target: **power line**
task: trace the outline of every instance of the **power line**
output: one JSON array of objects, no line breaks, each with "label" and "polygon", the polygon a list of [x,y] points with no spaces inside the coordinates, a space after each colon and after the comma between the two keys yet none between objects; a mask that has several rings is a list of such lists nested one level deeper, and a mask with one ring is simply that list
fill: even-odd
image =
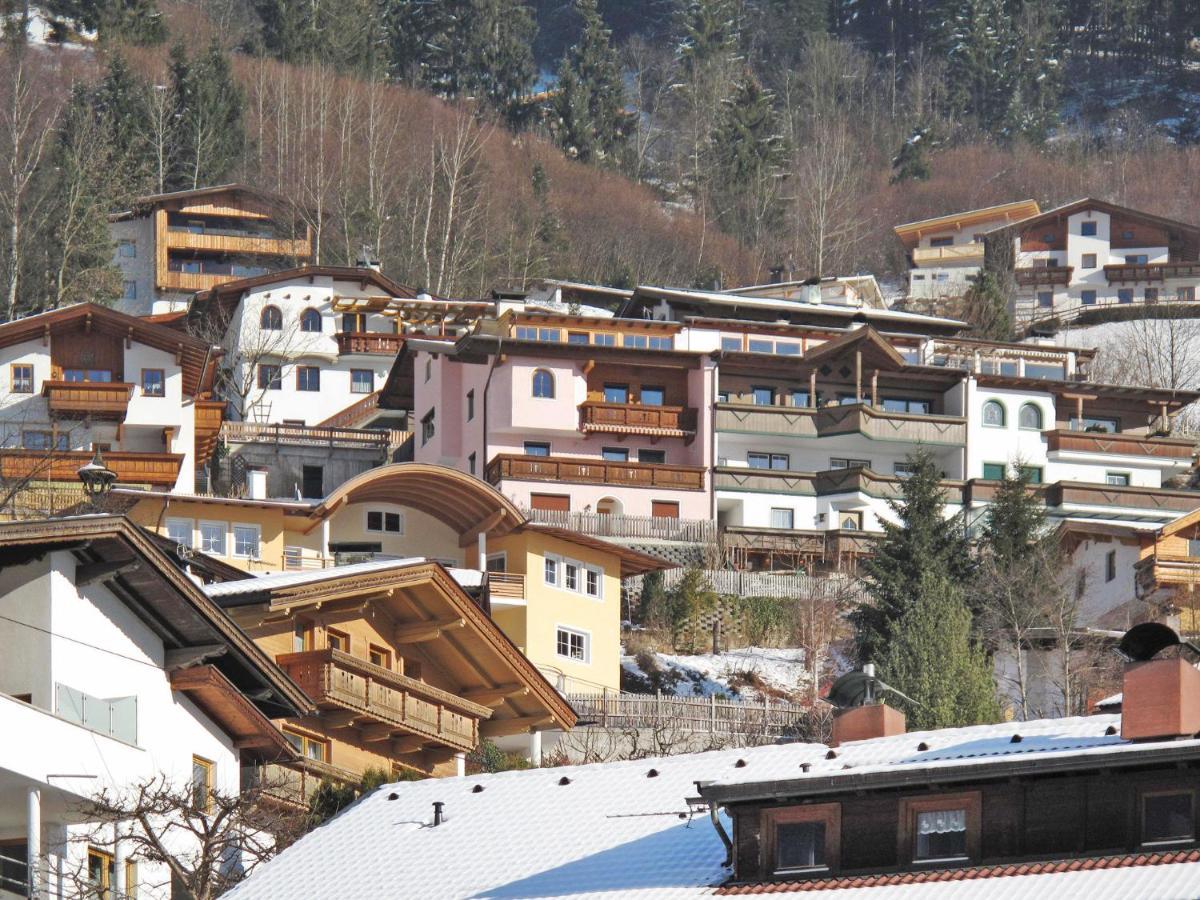
[{"label": "power line", "polygon": [[54,638],[70,642],[129,661],[141,664],[160,671],[162,667],[155,663],[140,659],[72,637],[54,632],[47,629],[0,614],[0,619],[47,635]]}]

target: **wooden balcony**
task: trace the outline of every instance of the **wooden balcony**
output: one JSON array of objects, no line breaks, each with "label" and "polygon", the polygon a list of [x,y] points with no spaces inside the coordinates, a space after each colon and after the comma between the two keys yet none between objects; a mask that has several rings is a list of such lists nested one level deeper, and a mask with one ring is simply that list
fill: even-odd
[{"label": "wooden balcony", "polygon": [[185,292],[192,292],[208,290],[218,285],[237,280],[238,276],[227,274],[190,273],[165,270],[160,269],[157,274],[157,285],[158,289]]},{"label": "wooden balcony", "polygon": [[123,422],[126,417],[134,385],[122,382],[81,382],[44,380],[42,394],[46,399],[51,416],[66,418],[89,418]]},{"label": "wooden balcony", "polygon": [[590,512],[523,509],[523,514],[531,521],[563,528],[585,534],[605,537],[632,538],[708,543],[716,538],[716,525],[711,519],[689,519]]},{"label": "wooden balcony", "polygon": [[1195,445],[1193,441],[1181,438],[1155,437],[1118,433],[1093,432],[1059,429],[1042,432],[1047,441],[1047,448],[1050,453],[1063,452],[1149,457],[1166,460],[1190,461],[1195,454]]},{"label": "wooden balcony", "polygon": [[[17,449],[0,450],[0,478],[78,483],[78,469],[93,459],[92,451],[41,451]],[[159,487],[174,487],[184,456],[177,454],[123,451],[104,451],[103,457],[105,465],[117,474],[119,484],[141,484]]]},{"label": "wooden balcony", "polygon": [[318,760],[303,758],[288,764],[270,763],[241,767],[241,788],[263,801],[278,803],[299,811],[307,811],[312,796],[323,781],[341,785],[357,785],[361,779],[359,775]]},{"label": "wooden balcony", "polygon": [[396,356],[404,342],[404,336],[399,334],[366,332],[340,332],[335,335],[338,346],[339,355],[379,355]]},{"label": "wooden balcony", "polygon": [[917,267],[940,263],[975,263],[982,264],[984,257],[984,247],[982,243],[943,247],[914,248],[911,252],[911,259]]},{"label": "wooden balcony", "polygon": [[215,447],[220,433],[226,406],[225,401],[215,400],[197,400],[194,406],[195,430],[195,454],[197,467],[210,458]]},{"label": "wooden balcony", "polygon": [[375,391],[335,414],[319,423],[317,427],[327,427],[336,428],[355,427],[370,419],[378,408],[380,396],[380,391]]},{"label": "wooden balcony", "polygon": [[512,480],[610,485],[615,487],[656,488],[699,491],[704,489],[705,468],[701,467],[630,462],[617,462],[582,458],[529,456],[513,454],[499,454],[489,462],[486,473],[488,481],[494,485],[503,480]]},{"label": "wooden balcony", "polygon": [[1200,491],[1186,491],[1140,487],[1129,487],[1075,482],[1059,481],[1045,487],[1046,502],[1049,507],[1078,506],[1114,507],[1146,510],[1156,513],[1184,513],[1200,508]]},{"label": "wooden balcony", "polygon": [[644,434],[666,436],[695,436],[697,416],[695,408],[609,403],[598,401],[588,401],[580,405],[580,430],[584,432],[603,432],[627,434]]},{"label": "wooden balcony", "polygon": [[948,416],[893,413],[864,403],[820,408],[811,408],[725,403],[716,406],[716,431],[731,433],[774,434],[803,437],[828,437],[859,433],[873,440],[961,446],[965,444],[967,425],[965,418]]},{"label": "wooden balcony", "polygon": [[198,233],[187,230],[168,227],[166,231],[166,245],[168,249],[247,255],[269,255],[298,258],[308,258],[311,254],[311,246],[308,240],[267,237],[252,235],[226,234],[208,232]]},{"label": "wooden balcony", "polygon": [[[869,469],[856,467],[814,473],[742,467],[725,466],[714,468],[714,489],[719,490],[746,491],[814,496],[827,496],[851,493],[860,493],[883,499],[896,499],[901,496],[903,479],[897,476],[880,475]],[[949,503],[957,502],[957,492],[961,490],[962,482],[943,482]]]},{"label": "wooden balcony", "polygon": [[226,443],[247,443],[301,446],[320,446],[330,448],[367,450],[385,454],[392,445],[398,446],[411,432],[397,432],[365,429],[298,426],[229,421],[221,425],[221,439]]},{"label": "wooden balcony", "polygon": [[1109,284],[1135,282],[1161,282],[1170,278],[1189,278],[1200,279],[1200,261],[1183,262],[1175,262],[1139,264],[1114,264],[1104,266],[1104,273]]},{"label": "wooden balcony", "polygon": [[470,751],[478,742],[480,721],[489,717],[492,710],[415,679],[396,673],[340,651],[328,649],[278,655],[276,661],[320,709],[345,711],[355,714],[349,724],[360,729],[361,740],[384,741],[410,736],[457,750]]},{"label": "wooden balcony", "polygon": [[526,597],[526,578],[524,574],[502,572],[488,572],[486,578],[487,589],[489,597],[493,603],[508,601],[524,601]]},{"label": "wooden balcony", "polygon": [[1014,269],[1014,276],[1018,285],[1026,287],[1061,285],[1066,285],[1070,283],[1074,267],[1068,266],[1032,266]]},{"label": "wooden balcony", "polygon": [[882,538],[882,532],[853,531],[840,529],[822,530],[760,528],[745,526],[730,526],[722,530],[722,544],[727,553],[736,551],[773,552],[794,552],[824,558],[830,558],[845,554],[867,555],[873,552],[876,542]]}]

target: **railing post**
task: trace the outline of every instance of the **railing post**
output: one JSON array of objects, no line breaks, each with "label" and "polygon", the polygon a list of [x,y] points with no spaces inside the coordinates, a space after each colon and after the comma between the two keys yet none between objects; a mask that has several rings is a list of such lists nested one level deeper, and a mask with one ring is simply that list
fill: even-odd
[{"label": "railing post", "polygon": [[601,709],[601,721],[602,727],[607,727],[608,721],[607,698],[608,694],[607,687],[602,688]]},{"label": "railing post", "polygon": [[710,725],[709,729],[710,735],[715,733],[716,729],[716,695],[710,695]]}]

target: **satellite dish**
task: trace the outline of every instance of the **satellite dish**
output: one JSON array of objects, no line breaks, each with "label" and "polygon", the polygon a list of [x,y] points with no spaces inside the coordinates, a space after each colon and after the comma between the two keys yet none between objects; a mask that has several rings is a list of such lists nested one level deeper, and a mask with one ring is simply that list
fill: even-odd
[{"label": "satellite dish", "polygon": [[1200,649],[1188,642],[1182,641],[1173,629],[1162,623],[1148,622],[1135,626],[1127,631],[1117,647],[1117,652],[1129,662],[1138,662],[1151,660],[1162,651],[1173,646],[1183,646],[1200,655]]},{"label": "satellite dish", "polygon": [[850,672],[838,678],[831,687],[825,700],[840,710],[844,710],[871,704],[884,692],[893,693],[909,703],[919,704],[898,690],[886,684],[876,677],[873,664],[866,664],[861,671]]}]

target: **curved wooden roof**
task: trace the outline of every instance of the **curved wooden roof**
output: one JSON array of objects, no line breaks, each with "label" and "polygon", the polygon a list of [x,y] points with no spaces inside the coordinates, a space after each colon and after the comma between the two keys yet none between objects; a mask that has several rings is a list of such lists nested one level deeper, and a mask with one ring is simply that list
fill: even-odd
[{"label": "curved wooden roof", "polygon": [[459,471],[438,465],[410,462],[392,464],[369,470],[344,483],[312,511],[311,518],[317,521],[324,519],[344,503],[371,502],[390,502],[410,507],[440,519],[461,535],[482,530],[494,535],[504,534],[525,523],[525,518],[513,503],[485,482]]}]

